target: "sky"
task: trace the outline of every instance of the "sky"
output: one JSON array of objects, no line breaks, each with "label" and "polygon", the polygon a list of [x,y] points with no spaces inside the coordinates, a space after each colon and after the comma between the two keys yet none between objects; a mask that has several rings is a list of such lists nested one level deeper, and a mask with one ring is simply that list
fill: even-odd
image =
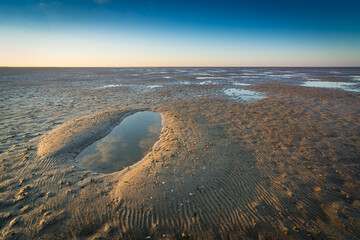
[{"label": "sky", "polygon": [[261,66],[360,66],[360,0],[302,0],[272,0],[205,1],[195,0],[156,0],[150,1],[136,0],[126,1],[104,0],[0,0],[0,66],[67,67],[131,67],[162,66],[221,66],[238,67]]}]

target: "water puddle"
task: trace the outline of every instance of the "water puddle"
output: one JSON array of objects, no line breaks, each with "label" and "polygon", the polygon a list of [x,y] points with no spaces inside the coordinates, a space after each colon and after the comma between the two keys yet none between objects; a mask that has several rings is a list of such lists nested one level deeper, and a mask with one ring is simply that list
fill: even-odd
[{"label": "water puddle", "polygon": [[203,80],[218,79],[222,79],[225,77],[217,77],[209,76],[207,77],[197,77],[195,78],[199,80]]},{"label": "water puddle", "polygon": [[257,100],[263,98],[264,96],[254,91],[241,89],[230,88],[225,90],[224,89],[224,94],[234,99],[240,99],[246,101],[253,100]]},{"label": "water puddle", "polygon": [[124,85],[118,84],[108,84],[110,85],[105,85],[100,87],[94,88],[97,89],[101,89],[112,88],[121,87]]},{"label": "water puddle", "polygon": [[148,111],[138,112],[127,117],[117,126],[112,131],[110,134],[94,143],[81,152],[76,158],[84,168],[99,172],[106,173],[116,172],[134,164],[144,157],[159,138],[161,131],[161,115],[157,113]]},{"label": "water puddle", "polygon": [[157,88],[161,88],[163,86],[159,85],[152,85],[148,86],[148,88],[153,89]]},{"label": "water puddle", "polygon": [[209,80],[205,81],[203,81],[198,84],[200,85],[208,85],[215,84],[213,81]]},{"label": "water puddle", "polygon": [[360,81],[360,76],[352,76],[353,80],[356,81]]},{"label": "water puddle", "polygon": [[233,82],[233,85],[242,86],[249,86],[252,84],[238,82]]},{"label": "water puddle", "polygon": [[180,84],[185,85],[189,85],[192,84],[188,81],[181,81]]},{"label": "water puddle", "polygon": [[327,88],[334,89],[341,89],[347,91],[360,92],[360,90],[351,88],[353,86],[357,85],[357,83],[345,82],[339,82],[321,81],[307,81],[303,83],[302,86],[309,87]]}]

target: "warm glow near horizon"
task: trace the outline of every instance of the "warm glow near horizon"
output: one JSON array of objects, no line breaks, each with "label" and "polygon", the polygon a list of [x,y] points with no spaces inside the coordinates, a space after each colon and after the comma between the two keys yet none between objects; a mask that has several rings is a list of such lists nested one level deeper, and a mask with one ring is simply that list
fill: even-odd
[{"label": "warm glow near horizon", "polygon": [[[221,6],[218,18],[211,17],[218,11],[214,6],[203,9],[202,16],[198,16],[191,10],[178,11],[172,6],[157,6],[161,10],[155,11],[150,8],[137,8],[131,5],[126,6],[132,11],[139,11],[135,14],[123,13],[121,8],[116,2],[87,2],[82,10],[81,4],[73,4],[68,1],[51,2],[44,1],[40,4],[34,2],[33,6],[12,4],[7,12],[6,5],[0,5],[0,13],[3,17],[0,27],[0,66],[45,67],[109,67],[178,66],[360,66],[360,34],[358,25],[359,17],[352,16],[340,21],[352,21],[353,25],[344,27],[334,19],[329,22],[324,23],[313,16],[314,22],[301,23],[301,17],[294,18],[286,12],[290,6],[285,6],[282,13],[284,18],[288,17],[288,22],[282,22],[271,15],[265,15],[262,22],[257,19],[263,9],[257,14],[239,15],[231,9],[231,4]],[[16,10],[30,12],[21,17],[15,14]],[[347,16],[346,9],[341,9],[341,16]],[[174,10],[174,17],[165,11]],[[86,19],[92,14],[94,15],[91,22]],[[235,4],[233,8],[241,8],[241,4]],[[255,7],[241,3],[247,8]],[[323,16],[328,17],[324,11]]]}]

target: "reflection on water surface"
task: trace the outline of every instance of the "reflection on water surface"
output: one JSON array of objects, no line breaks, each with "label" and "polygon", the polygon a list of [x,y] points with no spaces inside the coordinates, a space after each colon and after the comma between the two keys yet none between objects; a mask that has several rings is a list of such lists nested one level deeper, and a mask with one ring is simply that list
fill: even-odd
[{"label": "reflection on water surface", "polygon": [[245,101],[253,100],[257,100],[263,98],[264,96],[259,93],[249,90],[230,88],[225,90],[224,89],[224,94],[229,97],[234,99],[238,98]]},{"label": "reflection on water surface", "polygon": [[357,85],[357,83],[347,82],[338,82],[320,81],[307,81],[303,83],[302,86],[309,87],[327,88],[334,89],[341,89],[347,91],[349,91],[360,92],[360,90],[352,88],[352,87]]},{"label": "reflection on water surface", "polygon": [[161,115],[157,113],[148,111],[138,112],[127,117],[116,127],[112,131],[110,134],[89,146],[76,157],[83,167],[97,172],[108,173],[118,171],[135,163],[143,158],[158,139],[161,131]]}]

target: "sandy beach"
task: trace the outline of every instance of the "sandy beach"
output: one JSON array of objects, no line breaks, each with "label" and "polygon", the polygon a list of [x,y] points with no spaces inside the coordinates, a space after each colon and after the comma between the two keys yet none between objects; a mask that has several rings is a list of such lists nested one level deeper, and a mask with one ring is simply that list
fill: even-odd
[{"label": "sandy beach", "polygon": [[[0,69],[1,89],[0,216],[0,239],[360,239],[360,102],[360,68],[340,69],[288,69],[186,68],[92,69],[5,69]],[[144,158],[120,171],[104,174],[84,168],[75,158],[85,148],[108,134],[130,114],[145,110],[162,114],[162,129],[158,140]],[[303,85],[310,77],[335,84],[327,88]],[[246,98],[236,95],[245,93]]]}]

